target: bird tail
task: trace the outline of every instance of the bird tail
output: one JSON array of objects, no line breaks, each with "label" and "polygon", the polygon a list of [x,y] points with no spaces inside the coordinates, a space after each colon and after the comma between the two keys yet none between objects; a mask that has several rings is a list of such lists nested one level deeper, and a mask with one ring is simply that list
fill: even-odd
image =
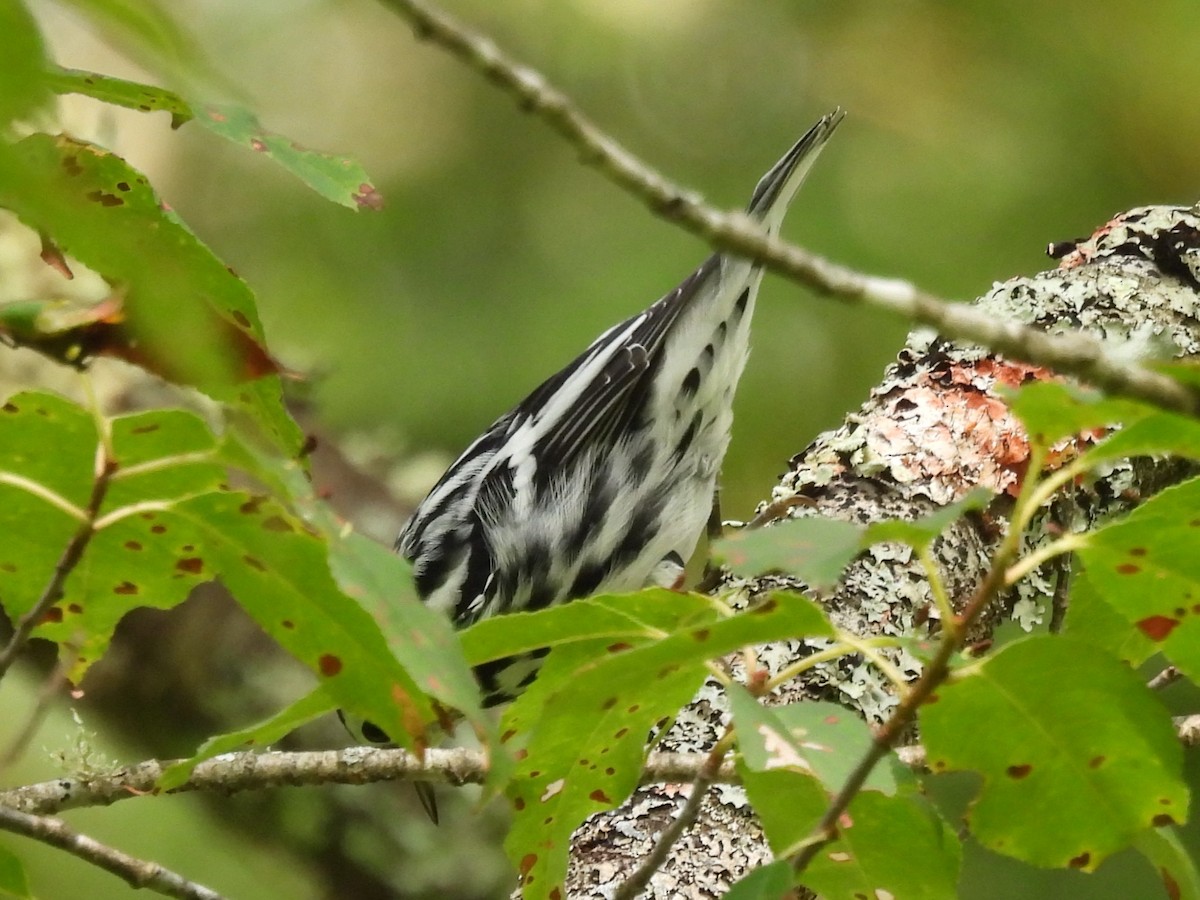
[{"label": "bird tail", "polygon": [[760,220],[768,231],[775,233],[780,226],[789,204],[804,180],[824,145],[846,115],[839,106],[815,123],[768,172],[758,183],[747,209],[748,214]]}]

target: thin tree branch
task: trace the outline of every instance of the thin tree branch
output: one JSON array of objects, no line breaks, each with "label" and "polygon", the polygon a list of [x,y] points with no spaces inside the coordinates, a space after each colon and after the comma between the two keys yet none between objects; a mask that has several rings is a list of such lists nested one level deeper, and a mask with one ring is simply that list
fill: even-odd
[{"label": "thin tree branch", "polygon": [[661,832],[653,848],[636,869],[615,891],[612,900],[634,900],[649,883],[654,874],[662,867],[675,843],[695,821],[699,814],[707,791],[716,780],[726,760],[727,753],[733,742],[734,732],[728,727],[723,737],[715,743],[711,751],[706,755],[692,784],[691,791],[683,807],[670,825]]},{"label": "thin tree branch", "polygon": [[78,564],[94,533],[99,510],[116,467],[101,441],[97,447],[95,474],[90,497],[83,518],[56,564],[50,580],[37,602],[15,622],[13,633],[8,643],[0,653],[0,679],[2,679],[28,641],[33,629],[41,622],[52,606],[62,598],[65,581]]},{"label": "thin tree branch", "polygon": [[[325,784],[364,784],[385,781],[424,781],[459,785],[484,783],[488,773],[487,757],[480,751],[461,748],[427,750],[424,760],[402,749],[355,747],[337,751],[299,752],[242,752],[226,754],[198,765],[187,782],[167,793],[205,791],[229,794],[247,790]],[[156,782],[175,761],[148,760],[107,774],[66,777],[0,791],[0,807],[43,816],[72,809],[105,806],[130,798],[157,795]],[[640,784],[679,784],[695,782],[710,761],[710,755],[658,752],[650,754],[640,779]],[[1200,715],[1175,718],[1177,736],[1185,747],[1200,746]],[[904,765],[917,772],[927,771],[924,748],[916,744],[894,750]],[[732,757],[725,757],[709,779],[711,784],[740,784]]]},{"label": "thin tree branch", "polygon": [[131,856],[77,832],[60,820],[26,813],[0,806],[0,829],[24,836],[59,849],[117,876],[134,888],[146,888],[165,896],[187,900],[222,900],[221,895],[208,888],[188,880],[156,863]]},{"label": "thin tree branch", "polygon": [[1200,415],[1200,394],[1142,364],[1116,358],[1101,341],[1081,332],[1058,336],[1014,322],[1001,321],[971,306],[948,302],[903,280],[865,275],[770,235],[742,212],[723,212],[705,203],[700,195],[671,182],[604,132],[539,72],[508,55],[490,38],[475,32],[423,0],[379,0],[411,24],[417,37],[438,44],[514,98],[521,109],[539,117],[579,152],[581,160],[645,204],[654,213],[694,233],[718,249],[758,261],[775,272],[841,301],[869,306],[933,328],[945,337],[983,345],[995,352],[1072,375],[1111,393],[1150,402],[1164,409]]}]

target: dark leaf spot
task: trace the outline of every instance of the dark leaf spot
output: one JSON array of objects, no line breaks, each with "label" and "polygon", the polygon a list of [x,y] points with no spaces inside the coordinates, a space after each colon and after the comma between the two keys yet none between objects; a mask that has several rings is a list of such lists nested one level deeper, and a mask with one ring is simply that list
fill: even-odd
[{"label": "dark leaf spot", "polygon": [[121,595],[136,595],[139,591],[138,587],[129,581],[125,581],[113,588],[114,593]]},{"label": "dark leaf spot", "polygon": [[612,709],[619,700],[615,697],[611,697],[606,699],[601,706],[601,709],[605,711]]},{"label": "dark leaf spot", "polygon": [[1182,607],[1177,607],[1174,611],[1176,618],[1182,619],[1187,614],[1187,610]]},{"label": "dark leaf spot", "polygon": [[617,730],[613,736],[617,739],[623,739],[629,732],[629,728],[623,727]]},{"label": "dark leaf spot", "polygon": [[526,805],[524,799],[520,797],[516,797],[513,801],[513,805],[516,810],[520,811],[524,810]]},{"label": "dark leaf spot", "polygon": [[362,183],[352,197],[359,206],[377,210],[383,208],[383,200],[382,195],[378,192],[374,186],[369,183]]},{"label": "dark leaf spot", "polygon": [[131,190],[131,186],[126,181],[117,182],[116,187],[123,192],[128,192]]},{"label": "dark leaf spot", "polygon": [[549,892],[549,900],[562,900],[562,894],[560,888],[556,886],[556,887]]},{"label": "dark leaf spot", "polygon": [[766,614],[775,611],[778,607],[778,600],[772,597],[753,607],[747,611],[753,614]]},{"label": "dark leaf spot", "polygon": [[41,620],[45,624],[50,624],[62,622],[64,617],[63,610],[59,607],[55,606],[48,609]]},{"label": "dark leaf spot", "polygon": [[257,152],[266,152],[268,148],[266,144],[259,138],[251,138],[250,145],[253,150]]},{"label": "dark leaf spot", "polygon": [[18,571],[18,567],[14,564],[10,562],[6,562],[0,565],[0,570],[1,570],[7,573],[15,573]]},{"label": "dark leaf spot", "polygon": [[606,647],[607,652],[614,653],[622,652],[632,648],[632,645],[626,642],[617,642]]},{"label": "dark leaf spot", "polygon": [[539,770],[532,770],[529,774],[530,779],[535,779],[541,776],[542,772]]},{"label": "dark leaf spot", "polygon": [[294,621],[287,619],[281,621],[281,625],[284,629],[293,630],[295,627]]},{"label": "dark leaf spot", "polygon": [[1164,827],[1176,824],[1175,820],[1171,815],[1163,813],[1154,816],[1151,823],[1156,827]]},{"label": "dark leaf spot", "polygon": [[234,309],[231,314],[235,321],[242,327],[248,329],[252,326],[248,318],[240,311]]},{"label": "dark leaf spot", "polygon": [[522,857],[519,866],[519,873],[523,881],[539,859],[536,854],[530,853]]},{"label": "dark leaf spot", "polygon": [[1123,563],[1123,564],[1116,566],[1116,573],[1126,575],[1131,574],[1135,574],[1141,571],[1140,566],[1132,563]]},{"label": "dark leaf spot", "polygon": [[144,512],[140,514],[141,518],[145,520],[153,520],[157,517],[155,512]]},{"label": "dark leaf spot", "polygon": [[1102,755],[1097,755],[1089,760],[1088,764],[1090,768],[1095,769],[1101,766],[1106,761],[1106,757]]},{"label": "dark leaf spot", "polygon": [[189,557],[178,560],[175,565],[176,570],[190,574],[198,574],[202,572],[203,568],[203,562],[202,558],[196,557]]},{"label": "dark leaf spot", "polygon": [[154,534],[164,534],[167,530],[167,526],[160,524],[156,524],[150,527],[150,531]]},{"label": "dark leaf spot", "polygon": [[601,789],[596,789],[589,794],[589,798],[597,802],[605,804],[611,804],[612,802],[611,798]]},{"label": "dark leaf spot", "polygon": [[1172,875],[1166,868],[1160,867],[1159,873],[1164,885],[1167,894],[1168,900],[1179,900],[1182,896],[1182,891],[1178,883]]},{"label": "dark leaf spot", "polygon": [[1028,764],[1018,764],[1007,767],[1006,771],[1009,777],[1016,779],[1022,779],[1028,776],[1032,771],[1032,765]]},{"label": "dark leaf spot", "polygon": [[1129,549],[1128,553],[1132,556],[1137,557],[1144,557],[1147,553],[1147,549],[1144,547],[1134,547]]},{"label": "dark leaf spot", "polygon": [[83,613],[83,607],[78,603],[70,603],[67,608],[68,612],[72,613],[77,615]]},{"label": "dark leaf spot", "polygon": [[633,704],[628,708],[627,712],[631,715],[637,713],[640,709],[640,704]]},{"label": "dark leaf spot", "polygon": [[1073,868],[1084,868],[1090,863],[1090,853],[1086,851],[1068,861],[1068,865]]},{"label": "dark leaf spot", "polygon": [[239,511],[244,514],[255,514],[259,512],[260,507],[264,501],[266,497],[253,497],[246,501],[239,506]]},{"label": "dark leaf spot", "polygon": [[694,631],[692,634],[693,639],[699,642],[707,641],[711,634],[710,629],[706,628],[702,628]]},{"label": "dark leaf spot", "polygon": [[294,531],[293,526],[280,516],[275,515],[265,519],[262,523],[262,527],[268,531],[279,532],[290,532]]},{"label": "dark leaf spot", "polygon": [[260,561],[254,557],[249,555],[244,555],[243,560],[247,565],[259,571],[266,571],[266,566]]},{"label": "dark leaf spot", "polygon": [[1154,641],[1161,641],[1167,638],[1174,629],[1180,624],[1179,620],[1159,615],[1155,615],[1140,620],[1135,624],[1148,638]]},{"label": "dark leaf spot", "polygon": [[500,743],[507,743],[513,737],[517,734],[516,729],[509,729],[503,733],[500,737]]},{"label": "dark leaf spot", "polygon": [[143,545],[139,542],[135,540],[127,540],[124,544],[124,548],[134,551],[139,551],[143,549]]},{"label": "dark leaf spot", "polygon": [[7,402],[1,407],[4,412],[12,414],[19,412],[19,407],[11,402]]},{"label": "dark leaf spot", "polygon": [[160,424],[154,423],[143,425],[131,430],[131,434],[138,435],[150,433],[160,430]]},{"label": "dark leaf spot", "polygon": [[103,207],[110,207],[124,205],[124,200],[113,194],[98,190],[89,191],[85,196],[93,202],[97,202]]},{"label": "dark leaf spot", "polygon": [[[666,678],[680,670],[680,664],[674,663],[665,666],[658,671],[657,678],[662,679]],[[631,713],[638,707],[632,707],[630,711]]]},{"label": "dark leaf spot", "polygon": [[336,676],[342,669],[343,664],[340,658],[332,654],[323,654],[318,661],[319,670],[323,676],[328,677]]}]

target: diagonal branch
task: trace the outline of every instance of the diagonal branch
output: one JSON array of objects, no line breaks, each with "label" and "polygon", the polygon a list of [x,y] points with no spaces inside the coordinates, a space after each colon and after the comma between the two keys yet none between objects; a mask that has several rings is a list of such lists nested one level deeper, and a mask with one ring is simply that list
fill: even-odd
[{"label": "diagonal branch", "polygon": [[18,834],[57,848],[119,877],[135,889],[146,888],[165,896],[187,900],[221,900],[221,895],[153,862],[137,858],[76,832],[60,820],[25,813],[0,805],[0,830]]},{"label": "diagonal branch", "polygon": [[844,302],[869,306],[936,329],[944,337],[983,345],[995,352],[1072,375],[1111,393],[1141,400],[1174,411],[1200,415],[1200,394],[1140,363],[1120,359],[1098,339],[1080,332],[1053,336],[1033,327],[998,319],[979,309],[946,301],[903,280],[865,275],[777,238],[770,237],[742,212],[723,212],[705,203],[698,194],[671,182],[602,130],[539,72],[503,52],[493,40],[471,30],[424,0],[379,0],[410,23],[418,37],[438,44],[514,98],[521,109],[539,117],[579,151],[580,159],[645,204],[654,213],[703,238],[715,248],[759,261],[776,273]]}]

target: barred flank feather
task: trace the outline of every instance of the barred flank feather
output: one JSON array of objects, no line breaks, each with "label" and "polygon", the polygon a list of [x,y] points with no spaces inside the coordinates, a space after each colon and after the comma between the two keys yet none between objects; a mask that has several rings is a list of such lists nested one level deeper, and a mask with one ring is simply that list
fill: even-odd
[{"label": "barred flank feather", "polygon": [[[733,394],[748,357],[750,323],[762,269],[743,259],[719,253],[709,258],[678,287],[639,314],[605,331],[582,355],[551,377],[471,444],[429,493],[401,533],[396,548],[414,564],[417,588],[426,601],[464,626],[488,616],[540,608],[598,592],[636,590],[652,579],[671,584],[694,549],[710,510],[717,476],[730,439]],[[819,152],[844,115],[837,109],[816,123],[758,183],[747,212],[777,233],[787,208]],[[536,660],[499,660],[478,672],[489,703],[508,700],[533,677]]]}]

